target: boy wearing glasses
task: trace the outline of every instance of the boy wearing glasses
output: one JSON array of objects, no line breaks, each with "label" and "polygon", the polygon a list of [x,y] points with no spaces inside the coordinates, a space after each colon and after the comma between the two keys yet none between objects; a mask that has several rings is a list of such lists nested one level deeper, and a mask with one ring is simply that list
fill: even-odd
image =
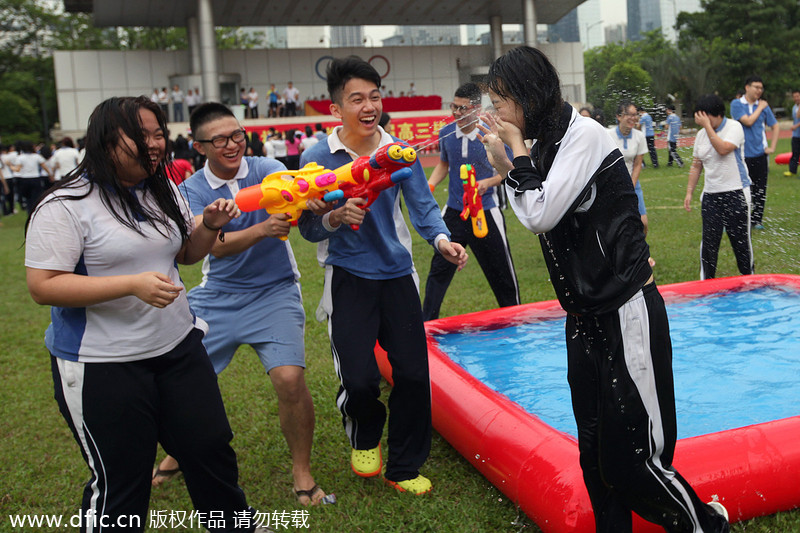
[{"label": "boy wearing glasses", "polygon": [[[285,214],[270,215],[264,210],[245,213],[219,229],[219,237],[203,265],[204,276],[200,285],[189,291],[188,296],[192,309],[209,328],[203,342],[217,374],[228,365],[239,346],[249,344],[256,351],[276,391],[281,428],[292,456],[294,487],[298,500],[302,505],[317,504],[325,495],[310,473],[310,457],[315,419],[312,399],[304,379],[304,335],[305,317],[298,280],[300,276],[289,242],[278,239],[289,234],[290,225]],[[218,103],[207,103],[198,107],[191,117],[191,130],[196,137],[194,147],[207,158],[206,164],[180,186],[195,216],[196,224],[202,224],[202,204],[209,198],[233,198],[240,189],[260,183],[266,175],[286,168],[274,159],[262,157],[244,157],[247,135],[228,107]],[[168,456],[154,473],[153,484],[157,485],[177,473],[178,465]]]},{"label": "boy wearing glasses", "polygon": [[[432,189],[449,176],[448,197],[442,216],[450,232],[452,241],[471,248],[488,281],[500,308],[520,304],[518,284],[507,238],[504,217],[499,207],[495,187],[500,184],[502,179],[489,163],[484,146],[478,138],[478,115],[480,111],[481,89],[474,83],[466,83],[457,89],[450,107],[455,121],[441,129],[439,134],[440,160],[432,172],[428,182]],[[426,284],[423,314],[425,321],[438,318],[443,299],[456,271],[456,266],[439,254],[434,254]],[[471,164],[475,169],[478,188],[487,220],[488,234],[481,239],[473,234],[471,220],[461,220],[460,214],[463,209],[463,186],[459,171],[462,164]]]}]

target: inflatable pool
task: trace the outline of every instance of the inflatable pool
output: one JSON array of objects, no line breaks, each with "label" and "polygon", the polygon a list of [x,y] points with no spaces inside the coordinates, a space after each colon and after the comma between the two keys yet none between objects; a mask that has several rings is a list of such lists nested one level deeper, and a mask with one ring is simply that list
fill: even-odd
[{"label": "inflatable pool", "polygon": [[[556,429],[505,396],[493,390],[448,357],[437,340],[447,335],[493,330],[540,322],[563,320],[564,312],[555,300],[446,318],[426,323],[431,377],[434,428],[472,464],[546,532],[594,532],[594,520],[579,465],[576,439],[566,431]],[[733,522],[800,507],[800,486],[796,474],[800,469],[800,415],[781,418],[679,439],[673,464],[707,502],[715,498],[727,507]],[[764,288],[777,288],[794,296],[800,295],[800,276],[769,275],[726,278],[661,286],[660,290],[669,306],[713,295],[753,291]],[[657,527],[637,518],[634,529],[638,532],[662,531]],[[390,380],[391,371],[382,353],[378,357],[384,375]],[[784,336],[800,340],[800,331],[784,331]],[[732,410],[748,411],[749,405],[733,406]],[[795,388],[796,405],[800,405],[800,388]],[[679,333],[673,323],[673,338]],[[537,380],[533,376],[530,381],[532,388]],[[725,353],[719,348],[714,355]],[[793,413],[800,414],[800,406]]]}]

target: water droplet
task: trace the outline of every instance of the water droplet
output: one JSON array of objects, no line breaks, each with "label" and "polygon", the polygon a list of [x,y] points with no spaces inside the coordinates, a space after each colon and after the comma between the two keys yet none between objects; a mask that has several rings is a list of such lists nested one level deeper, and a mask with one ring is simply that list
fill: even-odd
[{"label": "water droplet", "polygon": [[480,459],[480,455],[478,454],[476,454],[475,457],[475,459]]}]

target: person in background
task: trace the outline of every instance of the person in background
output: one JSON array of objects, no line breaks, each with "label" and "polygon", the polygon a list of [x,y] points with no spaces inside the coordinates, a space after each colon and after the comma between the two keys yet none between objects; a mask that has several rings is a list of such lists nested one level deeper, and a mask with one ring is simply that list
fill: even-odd
[{"label": "person in background", "polygon": [[636,107],[629,101],[624,101],[619,104],[616,115],[617,125],[613,127],[608,128],[608,132],[625,159],[625,163],[632,180],[638,200],[638,208],[646,237],[649,227],[647,213],[641,183],[638,177],[641,175],[643,155],[649,152],[645,136],[643,132],[635,128],[639,117]]},{"label": "person in background", "polygon": [[24,205],[30,215],[38,199],[46,188],[45,184],[53,182],[53,177],[44,157],[35,151],[33,143],[29,141],[19,141],[17,145],[19,152],[14,161],[9,165],[18,175],[17,183],[20,203]]},{"label": "person in background", "polygon": [[319,142],[319,139],[315,136],[313,131],[310,125],[305,125],[305,136],[300,143],[299,150],[300,154],[311,147]]},{"label": "person in background", "polygon": [[285,116],[297,116],[297,106],[300,100],[299,90],[293,86],[293,82],[289,81],[286,88],[284,89],[282,94],[285,102]]},{"label": "person in background", "polygon": [[678,167],[683,167],[684,163],[677,151],[677,144],[678,138],[682,124],[680,119],[675,112],[675,105],[669,104],[666,108],[667,115],[666,124],[668,131],[668,144],[669,148],[668,153],[668,166],[672,166],[674,161]]},{"label": "person in background", "polygon": [[789,170],[783,173],[787,177],[797,176],[798,164],[798,159],[800,159],[800,89],[796,89],[791,92],[794,103],[792,108],[791,115],[793,122],[791,129],[792,133],[791,140],[791,146],[792,154],[789,163]]},{"label": "person in background", "polygon": [[174,141],[168,143],[169,150],[172,154],[172,158],[166,162],[166,169],[167,177],[177,185],[189,178],[195,171],[194,167],[192,163],[193,155],[192,151],[186,138],[179,134]]},{"label": "person in background", "polygon": [[[751,182],[752,209],[750,214],[751,228],[758,230],[764,230],[763,220],[767,191],[769,155],[775,152],[780,131],[779,125],[769,104],[762,97],[764,90],[763,80],[757,76],[750,76],[745,83],[745,92],[741,98],[733,100],[730,107],[732,118],[740,122],[744,126],[745,142],[745,161]],[[766,145],[766,127],[771,128],[771,143]]]},{"label": "person in background", "polygon": [[[441,215],[451,234],[451,240],[471,249],[483,272],[500,307],[520,305],[519,287],[506,233],[506,224],[496,198],[495,189],[502,179],[489,163],[484,147],[477,138],[481,96],[481,89],[477,84],[469,82],[456,89],[450,108],[455,121],[441,129],[439,136],[440,159],[430,176],[428,183],[432,190],[447,177],[448,197]],[[457,267],[440,254],[434,252],[426,282],[423,306],[423,317],[425,321],[439,318],[440,308]],[[472,220],[462,220],[464,190],[460,170],[463,164],[470,164],[474,168],[477,187],[486,217],[487,233],[481,238],[474,236]]]},{"label": "person in background", "polygon": [[162,87],[157,96],[157,101],[164,115],[169,123],[169,105],[170,99],[167,87]]},{"label": "person in background", "polygon": [[652,117],[643,107],[639,106],[637,110],[639,114],[637,129],[643,131],[647,144],[651,162],[653,168],[658,168],[658,157],[655,145],[655,134]]},{"label": "person in background", "polygon": [[172,89],[171,95],[171,99],[173,108],[173,120],[176,122],[184,122],[184,101],[185,97],[183,92],[178,84],[175,84]]},{"label": "person in background", "polygon": [[314,135],[318,140],[322,140],[326,138],[327,138],[327,134],[324,130],[323,125],[320,123],[316,123],[315,126],[315,130]]},{"label": "person in background", "polygon": [[290,129],[286,131],[285,139],[286,153],[286,167],[290,170],[298,170],[299,168],[300,153],[299,149],[301,141],[296,134],[300,134],[294,129]]},{"label": "person in background", "polygon": [[[577,428],[579,457],[598,533],[631,533],[633,512],[673,533],[726,533],[730,530],[724,507],[717,502],[705,504],[672,465],[677,433],[672,371],[672,351],[665,305],[652,278],[649,255],[632,182],[622,155],[607,132],[594,121],[580,116],[561,96],[559,74],[540,50],[524,45],[510,50],[490,64],[487,83],[495,114],[484,117],[489,127],[479,126],[493,166],[504,176],[510,204],[522,224],[539,238],[550,279],[566,317],[567,374]],[[513,149],[513,161],[508,158],[504,144]]]},{"label": "person in background", "polygon": [[[319,244],[318,257],[325,266],[324,293],[317,319],[327,319],[332,353],[340,382],[337,403],[350,444],[350,464],[354,474],[364,477],[383,475],[385,482],[399,491],[425,495],[433,486],[419,471],[429,455],[432,432],[430,388],[426,343],[417,280],[410,247],[410,235],[399,207],[400,194],[402,190],[411,222],[425,240],[460,268],[468,261],[463,247],[449,240],[449,233],[440,216],[420,162],[412,164],[412,176],[381,193],[368,210],[363,209],[366,198],[351,198],[329,205],[322,201],[309,200],[310,209],[301,215],[298,226],[303,238]],[[325,168],[336,169],[397,140],[384,132],[378,124],[382,109],[379,74],[369,63],[355,56],[330,61],[326,72],[332,115],[343,121],[327,137],[302,154],[301,165],[314,161]],[[380,376],[374,352],[376,340],[386,350],[392,367],[394,385],[389,397],[388,458],[384,471],[380,442],[386,420],[386,407],[380,400]]]},{"label": "person in background", "polygon": [[278,115],[279,98],[280,96],[276,89],[274,84],[270,84],[270,86],[266,96],[266,100],[268,104],[268,118],[277,117]]},{"label": "person in background", "polygon": [[80,162],[80,152],[75,148],[74,143],[71,137],[66,136],[59,142],[60,146],[53,154],[54,176],[54,180],[57,181],[68,175],[73,170],[77,167]]},{"label": "person in background", "polygon": [[710,279],[716,276],[718,253],[723,232],[728,234],[740,274],[749,275],[755,272],[750,230],[748,200],[742,184],[748,181],[747,169],[743,162],[743,155],[745,139],[742,125],[738,121],[726,119],[724,102],[717,95],[709,94],[700,98],[696,104],[694,117],[695,121],[702,129],[698,132],[694,146],[693,161],[690,168],[684,206],[687,212],[691,210],[691,200],[701,174],[704,170],[704,184],[701,198],[702,234],[700,279]]},{"label": "person in background", "polygon": [[144,532],[150,497],[150,471],[158,443],[181,460],[191,499],[204,527],[212,531],[268,531],[242,519],[255,517],[238,482],[237,457],[229,442],[233,439],[215,375],[201,341],[203,334],[196,326],[176,264],[192,264],[205,256],[218,238],[219,229],[239,214],[234,201],[217,200],[202,208],[196,224],[175,185],[163,174],[166,154],[166,119],[159,106],[144,97],[111,98],[98,105],[89,119],[86,156],[77,171],[48,191],[39,204],[33,205],[27,222],[25,260],[28,289],[35,303],[52,306],[51,323],[44,336],[49,353],[56,402],[79,447],[92,476],[83,489],[82,514],[125,526],[125,531]]},{"label": "person in background", "polygon": [[249,112],[248,114],[249,118],[255,119],[259,117],[258,106],[258,102],[259,96],[257,92],[254,87],[251,87],[247,95],[247,108]]}]

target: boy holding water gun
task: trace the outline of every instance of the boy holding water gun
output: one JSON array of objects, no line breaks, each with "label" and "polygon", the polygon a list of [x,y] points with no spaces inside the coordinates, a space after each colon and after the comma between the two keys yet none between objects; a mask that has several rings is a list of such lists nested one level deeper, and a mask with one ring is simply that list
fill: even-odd
[{"label": "boy holding water gun", "polygon": [[[428,182],[432,189],[449,176],[448,197],[442,217],[451,233],[451,239],[465,247],[470,247],[486,277],[500,307],[516,305],[520,303],[518,283],[506,234],[505,221],[497,200],[495,189],[502,179],[489,163],[484,147],[477,137],[478,116],[480,112],[481,90],[476,83],[466,83],[457,89],[450,107],[455,121],[441,129],[439,134],[440,160],[434,169]],[[455,266],[448,262],[439,254],[434,254],[426,284],[423,314],[425,321],[438,318],[442,302],[456,270]],[[463,164],[469,164],[475,169],[478,191],[486,217],[486,234],[483,238],[476,235],[469,217],[464,220],[460,215],[466,207],[463,202],[464,192],[460,171]]]},{"label": "boy holding water gun", "polygon": [[[187,296],[193,310],[209,327],[203,341],[217,375],[228,366],[240,345],[249,344],[256,351],[276,390],[280,424],[292,458],[293,490],[302,505],[318,504],[327,495],[315,482],[309,467],[315,420],[313,401],[304,379],[305,360],[304,341],[305,317],[298,280],[300,276],[289,242],[279,239],[289,234],[290,226],[287,214],[269,215],[261,209],[246,213],[219,228],[207,228],[219,232],[217,240],[203,266],[204,277],[200,285],[190,290]],[[260,183],[265,176],[285,169],[284,165],[274,159],[263,157],[244,157],[246,146],[246,132],[228,108],[218,102],[200,105],[191,116],[191,130],[195,137],[195,148],[207,158],[206,165],[179,186],[195,216],[197,225],[202,224],[199,206],[209,198],[233,199],[240,189]],[[152,484],[157,485],[177,474],[179,466],[169,455],[154,472]]]},{"label": "boy holding water gun", "polygon": [[[450,242],[449,234],[427,185],[421,165],[416,161],[411,167],[413,176],[384,191],[366,210],[366,198],[348,198],[326,206],[331,209],[323,215],[316,214],[327,205],[321,200],[308,200],[311,211],[304,211],[299,220],[299,230],[307,240],[320,243],[318,257],[325,266],[325,286],[317,317],[321,320],[327,317],[332,353],[341,384],[337,400],[344,427],[351,444],[351,467],[355,474],[364,477],[383,475],[387,484],[402,492],[423,494],[431,490],[432,483],[418,472],[430,452],[432,429],[430,387],[425,334],[418,291],[418,281],[412,260],[410,234],[400,212],[399,193],[401,189],[413,226],[440,254],[459,268],[466,264],[467,256],[460,244]],[[343,121],[329,136],[301,154],[301,165],[313,162],[334,170],[397,140],[388,135],[378,124],[382,111],[380,91],[381,77],[365,60],[352,56],[331,61],[327,70],[327,83],[332,102],[331,114]],[[394,386],[389,398],[388,455],[384,472],[380,442],[386,418],[386,407],[380,400],[380,376],[374,353],[376,339],[387,352],[392,367]]]}]

